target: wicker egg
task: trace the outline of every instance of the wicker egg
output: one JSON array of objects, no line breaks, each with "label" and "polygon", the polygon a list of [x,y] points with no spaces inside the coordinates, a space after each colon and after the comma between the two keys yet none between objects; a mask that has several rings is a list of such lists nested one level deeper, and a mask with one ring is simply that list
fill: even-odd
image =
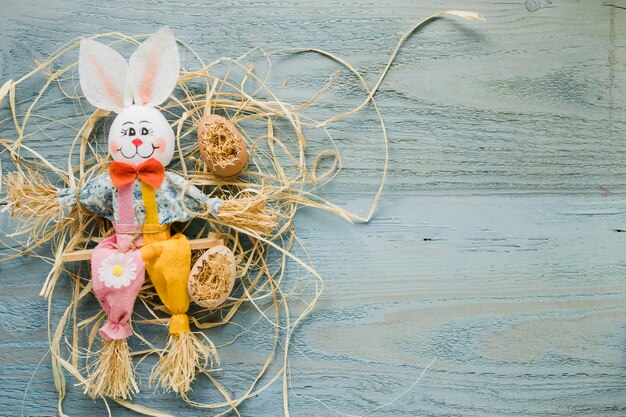
[{"label": "wicker egg", "polygon": [[216,175],[222,177],[228,177],[238,175],[244,168],[247,161],[247,151],[245,142],[242,136],[231,122],[221,116],[212,114],[204,116],[201,120],[198,127],[198,139],[199,149],[203,159],[210,171]]},{"label": "wicker egg", "polygon": [[233,253],[228,247],[220,245],[209,248],[198,258],[191,269],[188,281],[188,292],[190,297],[193,302],[200,306],[208,308],[215,308],[222,304],[228,297],[233,289],[236,276],[236,261]]}]

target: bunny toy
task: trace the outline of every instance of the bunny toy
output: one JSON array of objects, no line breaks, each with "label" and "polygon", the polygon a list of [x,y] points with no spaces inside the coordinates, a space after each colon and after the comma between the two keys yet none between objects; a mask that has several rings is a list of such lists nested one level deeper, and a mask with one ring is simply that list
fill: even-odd
[{"label": "bunny toy", "polygon": [[[108,46],[86,38],[80,43],[79,66],[80,85],[87,100],[96,107],[118,113],[109,130],[108,150],[113,159],[108,172],[86,183],[77,190],[62,189],[56,194],[62,206],[69,207],[78,202],[96,214],[112,221],[115,228],[115,235],[101,242],[93,251],[91,269],[93,289],[109,320],[100,330],[103,340],[103,348],[98,369],[92,374],[87,391],[93,394],[124,398],[137,389],[129,359],[121,367],[110,362],[129,355],[127,345],[120,343],[133,333],[128,323],[135,300],[147,273],[159,296],[171,315],[169,323],[170,340],[153,375],[164,388],[184,393],[188,391],[197,371],[216,354],[214,348],[210,350],[191,333],[187,313],[190,302],[187,287],[191,258],[190,244],[183,234],[170,235],[170,223],[191,220],[194,212],[208,212],[217,215],[223,202],[218,198],[210,198],[179,175],[165,171],[175,152],[175,134],[163,114],[154,107],[165,101],[176,86],[179,73],[179,57],[175,38],[168,27],[163,27],[138,46],[127,63],[121,55]],[[105,358],[104,353],[113,352]]]}]

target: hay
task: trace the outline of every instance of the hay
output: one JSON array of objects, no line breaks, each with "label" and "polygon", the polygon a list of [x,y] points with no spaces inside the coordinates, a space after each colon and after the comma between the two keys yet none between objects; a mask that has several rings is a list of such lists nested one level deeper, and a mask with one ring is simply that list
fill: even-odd
[{"label": "hay", "polygon": [[113,340],[103,339],[99,358],[93,365],[92,370],[87,379],[83,384],[84,388],[84,392],[92,398],[104,397],[124,399],[130,399],[132,395],[138,393],[139,389],[135,380],[135,375],[131,357],[126,339]]},{"label": "hay", "polygon": [[211,369],[214,364],[219,364],[219,357],[215,345],[208,341],[208,345],[203,343],[194,333],[189,332],[176,335],[170,335],[163,354],[160,355],[159,363],[154,368],[150,378],[150,383],[157,381],[159,386],[166,391],[172,391],[179,394],[183,394],[191,391],[191,385],[195,378],[198,372],[203,372]]},{"label": "hay", "polygon": [[[195,238],[218,231],[236,256],[239,293],[213,311],[203,309],[189,312],[191,321],[207,344],[191,333],[170,338],[165,349],[159,349],[137,332],[137,336],[148,348],[134,354],[142,359],[154,353],[162,357],[152,375],[162,389],[176,391],[187,404],[223,415],[236,410],[241,403],[261,393],[276,381],[281,380],[284,415],[289,416],[289,356],[291,339],[300,323],[314,308],[324,288],[324,281],[311,265],[296,234],[293,219],[298,207],[311,207],[331,213],[350,221],[369,221],[373,216],[386,179],[388,158],[387,132],[375,98],[403,43],[424,23],[446,14],[476,20],[477,13],[445,10],[417,24],[402,37],[373,88],[368,85],[363,74],[343,59],[326,51],[312,48],[291,49],[269,52],[256,48],[238,58],[221,58],[207,64],[188,47],[188,55],[196,58],[202,68],[182,73],[174,96],[161,108],[176,131],[177,149],[174,163],[168,167],[208,193],[225,201],[216,217],[207,208],[192,214],[204,220]],[[25,76],[5,82],[0,89],[0,103],[9,105],[11,116],[0,121],[0,126],[12,131],[12,138],[0,138],[0,144],[11,159],[15,173],[4,176],[8,210],[17,216],[36,219],[15,231],[31,237],[15,257],[28,252],[46,242],[51,242],[52,256],[41,257],[52,266],[40,292],[48,298],[49,312],[65,299],[54,294],[58,280],[70,280],[74,293],[60,318],[49,313],[49,336],[53,376],[58,395],[58,411],[62,415],[68,375],[86,387],[111,375],[111,368],[83,367],[82,362],[105,355],[121,364],[129,374],[128,361],[115,353],[114,346],[103,346],[103,351],[92,349],[102,312],[84,318],[79,305],[92,297],[85,267],[67,271],[60,258],[67,248],[83,249],[112,233],[111,224],[78,206],[64,214],[53,197],[55,190],[47,181],[76,189],[106,170],[109,160],[106,149],[106,123],[110,113],[100,110],[85,113],[74,76],[76,62],[68,62],[68,56],[76,54],[80,39],[73,39]],[[354,213],[316,194],[317,189],[334,178],[342,168],[340,155],[332,138],[324,128],[334,122],[367,108],[373,112],[379,123],[381,152],[385,163],[379,172],[377,189],[365,216]],[[358,106],[320,121],[306,116],[333,87],[339,73],[329,77],[328,83],[304,103],[287,103],[267,85],[276,55],[311,53],[335,62],[361,85],[363,100]],[[211,376],[210,367],[218,361],[217,349],[205,335],[213,328],[229,324],[244,304],[255,308],[261,320],[269,323],[273,340],[263,363],[259,365],[247,388],[234,397]],[[192,139],[202,118],[208,114],[223,114],[242,135],[249,150],[248,169],[236,177],[221,178],[209,171],[199,155],[197,140]],[[65,166],[57,166],[27,145],[32,139],[44,136],[49,125],[75,130]],[[138,295],[150,316],[142,317],[135,313],[132,320],[139,326],[158,326],[166,332],[165,309],[149,284]],[[207,377],[223,397],[223,401],[193,401],[186,396],[194,377]],[[143,414],[158,416],[166,414],[123,397],[124,383],[119,383],[110,393],[90,387],[87,393],[114,397],[118,404]],[[65,97],[54,104],[81,111],[65,120],[38,113],[47,110],[44,99],[55,86]],[[26,80],[42,74],[47,78],[40,91],[21,109],[19,95],[33,97],[33,91],[20,91]],[[326,149],[315,155],[306,136],[310,129],[328,137]],[[266,76],[259,76],[244,60],[258,51],[269,68]],[[116,33],[95,35],[100,41],[135,45],[139,38]],[[86,357],[80,355],[82,340],[78,332],[91,328]],[[287,262],[295,264],[303,276],[285,278]],[[218,146],[214,151],[227,161],[233,150]],[[262,132],[248,133],[248,126],[262,127]],[[127,393],[134,393],[136,386],[125,385]],[[322,169],[322,161],[330,161],[330,168]]]},{"label": "hay", "polygon": [[3,211],[9,211],[13,217],[32,219],[29,223],[23,222],[22,233],[28,233],[31,242],[39,242],[44,239],[50,229],[54,229],[63,216],[63,211],[58,202],[56,193],[57,189],[49,184],[43,175],[33,171],[25,172],[20,170],[6,175],[5,182],[7,193],[7,203]]},{"label": "hay", "polygon": [[214,114],[206,114],[201,119],[197,128],[198,138],[198,147],[203,160],[210,171],[219,177],[231,177],[237,175],[243,170],[246,165],[248,156],[246,144],[244,139],[233,123],[227,120],[222,116]]},{"label": "hay", "polygon": [[206,302],[212,302],[221,298],[223,294],[228,293],[231,280],[229,269],[231,262],[230,258],[226,255],[221,253],[216,253],[207,260],[203,260],[200,268],[201,272],[194,276],[194,278],[190,285],[193,289],[193,293],[197,295],[191,299],[197,304],[202,305]]},{"label": "hay", "polygon": [[202,141],[214,164],[223,167],[233,164],[238,154],[241,150],[235,136],[230,131],[224,123],[218,122],[209,126],[202,137]]},{"label": "hay", "polygon": [[262,193],[250,192],[242,192],[235,196],[225,199],[218,213],[217,218],[221,223],[242,229],[258,235],[268,235],[277,229],[279,220],[282,216],[280,211],[271,209],[267,204],[268,196]]},{"label": "hay", "polygon": [[222,121],[216,121],[208,126],[200,136],[200,140],[206,152],[210,157],[213,164],[223,168],[227,166],[232,165],[237,161],[238,154],[242,151],[241,145],[227,124]]},{"label": "hay", "polygon": [[11,211],[12,216],[36,218],[45,218],[52,222],[56,218],[60,217],[61,211],[56,195],[57,189],[46,182],[43,176],[36,172],[31,172],[27,175],[21,172],[12,172],[7,175],[5,180],[8,194],[8,202],[5,210]]},{"label": "hay", "polygon": [[189,294],[192,301],[198,305],[207,308],[214,308],[222,304],[231,292],[234,284],[236,272],[236,261],[231,251],[222,245],[208,250],[201,257],[201,259],[195,261],[189,277],[188,284]]}]

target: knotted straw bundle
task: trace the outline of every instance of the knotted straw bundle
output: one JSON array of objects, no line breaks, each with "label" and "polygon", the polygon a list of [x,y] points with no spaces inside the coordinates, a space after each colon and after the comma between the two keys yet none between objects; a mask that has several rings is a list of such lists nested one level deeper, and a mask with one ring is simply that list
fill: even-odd
[{"label": "knotted straw bundle", "polygon": [[[263,78],[241,62],[255,50],[237,59],[221,58],[199,69],[180,73],[176,94],[161,109],[168,117],[176,133],[178,165],[168,167],[212,195],[221,197],[225,202],[217,217],[212,217],[208,211],[193,213],[203,220],[190,238],[218,231],[238,261],[239,292],[220,307],[221,319],[216,321],[212,311],[201,309],[190,313],[193,324],[202,331],[228,324],[242,305],[251,305],[272,324],[274,341],[273,348],[248,389],[235,399],[209,373],[205,374],[224,398],[220,402],[202,403],[181,394],[182,399],[193,406],[220,411],[218,416],[237,411],[238,405],[261,392],[278,379],[282,379],[284,412],[288,416],[289,346],[294,330],[314,307],[324,287],[322,279],[306,261],[294,253],[299,242],[291,221],[298,207],[308,206],[324,210],[350,221],[367,221],[372,217],[386,178],[387,162],[387,134],[374,97],[405,40],[423,24],[439,16],[450,14],[469,19],[483,19],[473,12],[444,11],[429,17],[416,25],[401,38],[375,85],[370,88],[361,73],[343,59],[326,51],[311,48],[261,52],[270,69]],[[104,126],[109,112],[98,110],[54,121],[45,115],[44,96],[60,93],[65,101],[82,106],[83,102],[75,88],[75,63],[67,60],[77,56],[79,40],[75,38],[21,79],[8,81],[0,87],[0,107],[7,96],[11,117],[0,124],[12,123],[13,137],[0,139],[14,166],[2,179],[7,202],[4,210],[24,219],[11,236],[27,235],[23,250],[3,260],[15,258],[50,242],[53,257],[37,255],[52,265],[40,293],[55,304],[54,291],[59,279],[69,280],[74,293],[58,322],[49,321],[50,350],[54,380],[59,397],[59,414],[66,394],[66,378],[68,373],[85,387],[101,372],[112,372],[90,366],[100,322],[104,319],[102,312],[86,318],[80,312],[79,305],[92,297],[85,267],[66,268],[60,256],[69,248],[84,248],[113,232],[110,224],[79,206],[65,212],[56,201],[56,186],[78,188],[95,176],[104,173],[108,164]],[[308,156],[304,128],[321,129],[369,106],[378,117],[385,154],[385,163],[380,173],[380,183],[367,217],[358,216],[316,195],[315,189],[333,178],[341,168],[341,159],[330,136],[328,150]],[[317,102],[332,86],[333,79],[310,100],[299,105],[282,101],[268,86],[273,55],[304,52],[318,54],[337,63],[356,77],[363,90],[363,102],[349,111],[319,122],[305,117],[302,110],[314,108]],[[198,155],[195,131],[201,118],[210,113],[222,114],[233,123],[243,135],[249,150],[248,168],[239,177],[220,179],[209,173]],[[32,120],[45,120],[51,125],[74,126],[80,121],[68,150],[67,167],[57,166],[29,145],[29,139],[46,134],[45,127],[34,124]],[[160,312],[164,309],[150,284],[139,295],[148,317],[136,313],[133,319],[134,326],[167,325]],[[287,261],[295,262],[306,271],[314,290],[305,300],[302,293],[287,290],[283,275]],[[46,82],[25,111],[18,109],[18,87],[38,74],[46,74]],[[110,398],[115,402],[145,415],[166,416],[164,412],[139,405],[126,398]],[[115,33],[106,33],[94,37],[112,43],[136,43],[135,38]],[[137,336],[148,348],[131,354],[140,358],[163,351],[136,332]],[[289,311],[290,299],[306,304],[295,317]],[[264,134],[252,135],[245,130],[246,125],[264,126]],[[320,174],[322,162],[331,159],[330,167]],[[277,370],[269,368],[274,359],[282,361]],[[277,347],[283,347],[282,359],[277,359]],[[237,71],[244,74],[239,80],[232,75]],[[125,370],[128,359],[119,357]],[[135,392],[138,387],[117,387]],[[80,337],[88,329],[86,344]],[[114,347],[105,354],[116,355]],[[255,83],[251,92],[246,83]]]}]

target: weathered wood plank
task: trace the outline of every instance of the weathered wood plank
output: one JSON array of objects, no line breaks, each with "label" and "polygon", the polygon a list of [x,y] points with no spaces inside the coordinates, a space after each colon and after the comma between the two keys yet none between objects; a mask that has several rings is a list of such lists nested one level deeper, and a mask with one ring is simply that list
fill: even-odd
[{"label": "weathered wood plank", "polygon": [[[488,17],[484,24],[442,18],[413,37],[401,53],[378,97],[392,137],[390,189],[482,189],[501,190],[588,191],[603,186],[612,191],[625,191],[624,153],[619,134],[626,120],[625,98],[618,86],[625,83],[624,11],[593,2],[555,2],[549,7],[530,13],[523,4],[492,2],[473,5]],[[378,5],[356,2],[345,5],[327,2],[276,4],[269,2],[215,5],[194,14],[172,2],[141,3],[131,12],[120,2],[108,2],[105,7],[94,2],[53,2],[46,3],[45,13],[18,1],[4,12],[1,77],[15,77],[34,65],[32,59],[45,57],[70,38],[106,30],[148,32],[161,22],[171,25],[179,37],[211,60],[219,56],[238,56],[257,43],[268,50],[308,45],[327,49],[349,59],[374,82],[400,34],[418,20],[441,8],[466,8],[472,6],[461,2],[448,1],[425,7],[402,1]],[[331,127],[343,154],[345,169],[333,185],[339,190],[372,189],[371,178],[382,163],[381,141],[370,111]],[[325,83],[337,66],[320,58],[304,55],[281,60],[273,80],[277,87],[289,76],[289,88],[283,92],[285,98],[304,99]],[[314,113],[316,118],[353,106],[360,100],[357,83],[345,71],[334,93]],[[64,146],[70,132],[50,125],[48,134],[59,146],[51,148],[43,135],[31,145],[62,163],[65,159]],[[75,109],[64,102],[51,102],[45,111],[65,119]],[[221,15],[229,29],[208,23]],[[182,60],[189,66],[197,65],[189,55]]]},{"label": "weathered wood plank", "polygon": [[[381,206],[377,219],[368,225],[348,225],[335,218],[305,211],[298,218],[299,231],[315,264],[326,281],[326,295],[295,336],[292,362],[292,382],[296,395],[312,395],[345,412],[362,413],[390,399],[408,387],[432,359],[438,359],[413,392],[377,415],[429,414],[434,415],[621,415],[626,411],[623,346],[626,323],[626,283],[622,280],[625,266],[619,255],[626,236],[614,230],[626,222],[622,197],[546,196],[446,196],[427,194],[388,197]],[[0,300],[3,344],[0,365],[10,379],[14,370],[23,369],[25,379],[45,351],[45,302],[37,298],[36,274],[29,274],[28,284],[18,285],[10,277]],[[242,336],[236,344],[221,349],[222,370],[215,375],[235,393],[240,392],[269,351],[271,339],[261,322],[251,334]],[[279,415],[278,386],[245,405],[244,415]],[[43,395],[30,390],[27,398],[36,399],[32,409],[54,410],[49,368],[44,367],[37,373],[35,386],[42,386],[50,403],[43,402]],[[195,415],[192,410],[172,402],[169,396],[151,396],[140,401],[183,415]],[[332,415],[314,401],[293,397],[294,414]],[[96,406],[73,391],[66,407],[77,416]],[[210,334],[217,344],[229,340],[238,329],[233,326]],[[237,315],[237,323],[250,326],[258,316],[251,310]],[[4,391],[4,404],[14,404],[22,390]],[[36,261],[20,259],[20,269],[36,267]],[[82,307],[86,316],[96,309],[94,300]],[[196,395],[211,395],[206,385],[200,383]],[[9,352],[18,345],[22,354],[18,361]],[[10,266],[2,265],[3,278],[12,276]],[[145,382],[151,363],[140,367]],[[60,287],[59,304],[70,293]],[[367,201],[361,197],[353,203],[363,206]],[[32,313],[19,315],[26,305]]]}]

